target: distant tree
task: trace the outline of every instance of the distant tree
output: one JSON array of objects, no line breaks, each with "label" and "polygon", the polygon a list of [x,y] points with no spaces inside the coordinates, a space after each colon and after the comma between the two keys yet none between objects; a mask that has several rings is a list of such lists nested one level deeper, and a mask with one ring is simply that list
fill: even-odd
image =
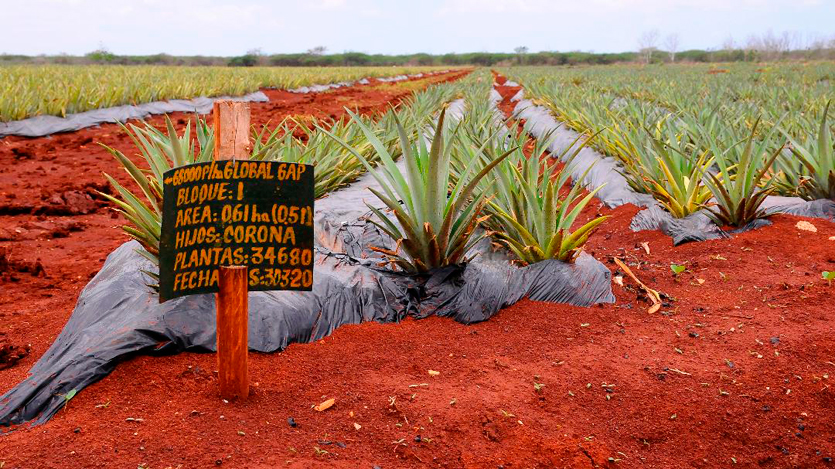
[{"label": "distant tree", "polygon": [[638,38],[639,52],[644,58],[646,63],[649,64],[652,58],[652,53],[656,50],[658,45],[659,33],[657,29],[651,29],[653,30],[646,31]]},{"label": "distant tree", "polygon": [[808,58],[814,58],[819,55],[826,45],[826,38],[822,36],[818,35],[809,35],[805,44],[806,56]]},{"label": "distant tree", "polygon": [[790,38],[789,33],[785,33],[781,36],[775,35],[772,30],[769,30],[759,38],[757,50],[762,53],[766,60],[775,60],[781,57],[784,53],[789,51],[790,47]]},{"label": "distant tree", "polygon": [[729,35],[723,42],[720,49],[726,51],[732,51],[736,49],[737,47],[736,42],[733,36]]},{"label": "distant tree", "polygon": [[67,53],[61,52],[54,59],[55,63],[62,64],[68,64],[72,62],[71,58]]},{"label": "distant tree", "polygon": [[665,42],[665,48],[666,48],[670,58],[670,62],[674,63],[679,47],[679,36],[675,33],[671,33],[666,37]]},{"label": "distant tree", "polygon": [[368,65],[369,57],[366,53],[358,52],[347,51],[342,53],[343,65],[346,66],[361,66]]},{"label": "distant tree", "polygon": [[228,66],[235,66],[252,67],[258,64],[260,59],[260,56],[253,53],[253,51],[249,51],[248,53],[242,56],[234,57],[228,61]]},{"label": "distant tree", "polygon": [[89,60],[96,63],[111,63],[115,61],[116,55],[109,51],[104,44],[100,43],[98,48],[95,50],[84,55]]},{"label": "distant tree", "polygon": [[517,60],[519,64],[522,64],[524,61],[525,54],[527,54],[529,50],[528,47],[524,46],[519,46],[514,49],[514,53],[515,52],[517,56]]},{"label": "distant tree", "polygon": [[327,50],[327,48],[323,46],[317,46],[315,47],[310,49],[305,52],[309,55],[318,56],[324,55],[324,54]]}]

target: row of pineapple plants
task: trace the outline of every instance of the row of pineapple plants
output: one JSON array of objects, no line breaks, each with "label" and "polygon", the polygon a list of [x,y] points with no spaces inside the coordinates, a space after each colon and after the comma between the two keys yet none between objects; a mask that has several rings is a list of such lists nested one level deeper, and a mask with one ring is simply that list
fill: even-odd
[{"label": "row of pineapple plants", "polygon": [[[529,155],[524,150],[527,139],[524,133],[515,133],[517,122],[506,122],[498,117],[487,98],[490,89],[488,80],[483,79],[464,91],[466,110],[461,120],[451,122],[441,113],[430,142],[420,128],[409,129],[398,122],[402,154],[406,158],[405,171],[398,167],[393,156],[379,145],[382,168],[378,170],[359,152],[354,153],[375,176],[384,190],[373,193],[388,209],[384,211],[369,203],[376,224],[396,242],[397,251],[381,250],[393,265],[406,272],[420,273],[444,266],[468,261],[473,247],[487,237],[506,249],[517,264],[526,265],[550,259],[573,263],[588,238],[607,217],[597,217],[585,223],[575,223],[598,189],[587,194],[580,185],[569,185],[570,162],[580,149],[572,150],[572,155],[553,155],[568,158],[569,164],[562,170],[555,170],[555,161],[546,156],[549,139],[538,140]],[[334,136],[347,149],[354,151],[351,145]]]},{"label": "row of pineapple plants", "polygon": [[404,74],[424,73],[439,70],[439,67],[412,66],[406,67],[181,67],[159,66],[81,65],[21,65],[0,67],[0,123],[43,115],[61,116],[101,108],[129,104],[135,105],[154,101],[176,99],[189,99],[201,96],[243,95],[264,88],[292,89],[304,86],[357,80],[368,77],[388,77]]},{"label": "row of pineapple plants", "polygon": [[[433,269],[470,260],[473,247],[487,237],[506,249],[515,262],[524,265],[550,259],[573,262],[589,237],[607,217],[598,217],[582,224],[576,221],[596,191],[586,193],[579,185],[569,186],[571,155],[555,155],[568,158],[569,166],[558,172],[546,155],[549,139],[538,141],[529,156],[524,151],[526,136],[509,131],[517,126],[497,118],[488,101],[489,81],[480,73],[456,85],[441,85],[417,94],[407,103],[375,120],[350,112],[350,118],[336,123],[315,122],[302,128],[307,135],[305,144],[292,136],[299,122],[283,122],[278,128],[254,130],[253,158],[311,163],[316,166],[316,194],[321,196],[355,179],[362,172],[369,171],[383,189],[372,191],[385,208],[369,203],[374,222],[395,241],[396,251],[376,247],[393,268],[410,273],[423,273]],[[142,245],[146,257],[157,264],[159,241],[162,173],[170,168],[210,159],[213,146],[211,127],[199,118],[194,138],[188,125],[183,135],[178,135],[168,120],[166,132],[147,125],[125,127],[150,170],[142,170],[121,152],[111,149],[142,192],[131,191],[108,176],[119,195],[110,198],[129,221],[124,230]],[[460,120],[449,119],[442,103],[463,95],[467,110]]]},{"label": "row of pineapple plants", "polygon": [[[442,106],[460,93],[460,84],[434,85],[414,94],[395,108],[391,108],[380,116],[352,116],[335,122],[287,118],[274,128],[252,128],[253,147],[251,159],[311,164],[315,166],[314,195],[319,198],[352,182],[365,172],[366,168],[354,154],[359,154],[374,164],[379,161],[377,143],[399,155],[396,130],[398,121],[417,127],[425,125]],[[163,174],[173,168],[212,160],[214,149],[214,130],[210,123],[199,116],[188,122],[182,132],[178,133],[171,120],[166,115],[165,128],[159,129],[148,123],[122,125],[123,130],[133,142],[141,163],[137,164],[121,151],[105,146],[129,175],[135,187],[126,187],[108,174],[104,175],[116,191],[116,196],[104,194],[124,216],[128,223],[121,228],[143,246],[140,252],[157,267],[161,231]],[[349,142],[353,150],[347,151],[330,136],[337,136],[342,142]],[[293,137],[301,132],[305,138]]]},{"label": "row of pineapple plants", "polygon": [[[731,92],[710,82],[714,75],[703,73],[694,77],[693,69],[668,67],[661,73],[652,68],[648,74],[664,73],[672,88],[689,97],[676,101],[665,98],[665,82],[643,76],[635,69],[630,73],[604,72],[599,69],[576,70],[519,70],[510,73],[511,78],[522,81],[538,103],[548,106],[556,116],[574,130],[584,134],[600,133],[593,143],[597,150],[620,161],[624,175],[634,190],[653,195],[673,216],[684,217],[704,208],[719,226],[741,226],[771,214],[760,207],[767,194],[795,195],[810,200],[824,198],[835,199],[835,155],[828,101],[822,102],[826,95],[817,91],[822,88],[820,79],[797,80],[808,91],[804,104],[790,101],[800,109],[784,112],[785,104],[775,105],[774,94],[766,84],[746,82],[729,87]],[[716,102],[713,91],[728,102]],[[679,82],[674,80],[678,72],[684,78]],[[743,94],[745,89],[744,98],[730,99]]]}]

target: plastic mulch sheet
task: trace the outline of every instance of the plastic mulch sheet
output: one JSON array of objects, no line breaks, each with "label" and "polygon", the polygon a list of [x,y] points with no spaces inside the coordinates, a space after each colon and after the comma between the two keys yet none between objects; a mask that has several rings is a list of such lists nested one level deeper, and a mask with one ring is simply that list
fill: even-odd
[{"label": "plastic mulch sheet", "polygon": [[126,105],[92,110],[69,115],[63,118],[56,116],[38,116],[12,122],[0,123],[0,138],[10,135],[30,137],[39,137],[57,133],[75,131],[105,123],[125,122],[131,119],[142,119],[150,115],[178,112],[194,112],[205,114],[211,112],[214,101],[224,99],[253,102],[266,102],[270,100],[263,92],[259,91],[240,97],[221,97],[209,98],[203,97],[186,100],[178,100],[160,101],[136,105]]}]

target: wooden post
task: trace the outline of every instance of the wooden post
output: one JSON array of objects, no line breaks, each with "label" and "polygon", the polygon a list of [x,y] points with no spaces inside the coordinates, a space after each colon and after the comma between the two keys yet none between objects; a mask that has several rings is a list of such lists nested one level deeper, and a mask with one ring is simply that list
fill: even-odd
[{"label": "wooden post", "polygon": [[220,394],[223,399],[247,399],[249,392],[248,356],[248,268],[244,266],[222,266],[219,271],[219,292],[217,296],[217,355],[218,359]]},{"label": "wooden post", "polygon": [[[216,297],[217,311],[217,348],[220,394],[223,399],[246,399],[249,394],[248,349],[248,268],[244,266],[222,266],[219,270],[219,291]],[[249,103],[220,100],[215,102],[213,107],[215,138],[214,160],[237,160],[248,159],[251,152],[250,133],[250,112]]]},{"label": "wooden post", "polygon": [[220,100],[214,102],[213,109],[215,139],[214,160],[232,160],[248,159],[252,149],[252,145],[250,141],[250,107],[248,102]]}]

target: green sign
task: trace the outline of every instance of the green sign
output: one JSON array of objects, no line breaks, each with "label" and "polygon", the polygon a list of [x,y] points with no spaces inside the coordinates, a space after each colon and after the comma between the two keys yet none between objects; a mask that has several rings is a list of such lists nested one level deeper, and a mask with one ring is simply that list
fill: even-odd
[{"label": "green sign", "polygon": [[312,165],[279,162],[229,160],[194,164],[173,169],[163,175],[163,211],[159,258],[160,264],[160,302],[186,295],[218,292],[218,266],[244,265],[249,267],[249,289],[254,291],[273,290],[311,290],[313,279],[314,170]]}]

